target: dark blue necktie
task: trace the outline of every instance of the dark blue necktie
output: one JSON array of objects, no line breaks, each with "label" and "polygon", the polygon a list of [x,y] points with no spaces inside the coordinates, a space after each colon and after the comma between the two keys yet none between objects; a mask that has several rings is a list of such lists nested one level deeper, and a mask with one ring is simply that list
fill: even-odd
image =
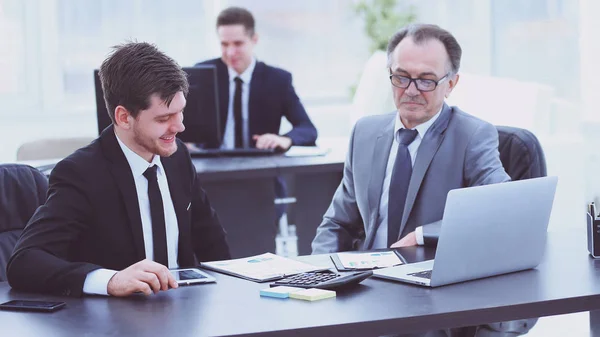
[{"label": "dark blue necktie", "polygon": [[235,88],[233,106],[234,120],[235,142],[235,148],[243,148],[243,129],[242,106],[242,88],[243,80],[239,77],[235,77]]},{"label": "dark blue necktie", "polygon": [[163,204],[163,200],[161,195],[157,177],[157,166],[153,165],[146,170],[143,175],[145,176],[148,181],[148,193],[151,215],[154,261],[168,267],[168,258],[166,234],[165,216]]},{"label": "dark blue necktie", "polygon": [[398,241],[399,232],[403,214],[409,184],[412,172],[412,162],[408,148],[418,134],[417,130],[400,129],[398,132],[398,139],[399,143],[396,157],[393,169],[389,188],[388,211],[388,247]]}]

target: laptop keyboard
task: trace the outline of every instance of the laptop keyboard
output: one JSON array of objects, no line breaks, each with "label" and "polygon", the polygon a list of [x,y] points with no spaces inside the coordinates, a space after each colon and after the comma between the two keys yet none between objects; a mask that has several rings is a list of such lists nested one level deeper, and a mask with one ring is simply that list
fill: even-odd
[{"label": "laptop keyboard", "polygon": [[408,275],[417,277],[421,278],[430,279],[431,277],[432,270],[425,270],[427,271],[423,271],[414,273],[409,273]]}]

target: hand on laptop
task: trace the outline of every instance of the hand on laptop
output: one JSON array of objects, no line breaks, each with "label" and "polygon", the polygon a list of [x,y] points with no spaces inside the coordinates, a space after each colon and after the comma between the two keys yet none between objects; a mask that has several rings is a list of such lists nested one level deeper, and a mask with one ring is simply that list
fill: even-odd
[{"label": "hand on laptop", "polygon": [[261,135],[253,135],[253,140],[256,141],[256,148],[261,149],[272,149],[279,148],[286,151],[291,147],[292,143],[291,138],[268,133]]},{"label": "hand on laptop", "polygon": [[178,288],[177,282],[166,266],[150,260],[145,259],[132,265],[125,269],[116,273],[110,280],[107,287],[108,294],[114,296],[127,296],[132,294],[141,292],[147,295],[161,291],[165,291],[171,288]]},{"label": "hand on laptop", "polygon": [[416,235],[414,231],[408,234],[396,243],[392,244],[390,248],[398,248],[412,246],[417,246]]}]

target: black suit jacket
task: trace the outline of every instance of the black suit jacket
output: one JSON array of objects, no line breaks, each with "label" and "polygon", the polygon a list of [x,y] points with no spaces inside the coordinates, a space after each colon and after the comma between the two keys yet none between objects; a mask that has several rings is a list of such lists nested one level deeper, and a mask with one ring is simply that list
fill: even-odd
[{"label": "black suit jacket", "polygon": [[[50,176],[48,198],[45,204],[38,208],[19,238],[7,267],[7,276],[11,287],[21,290],[55,293],[65,295],[80,296],[87,273],[100,268],[121,270],[145,258],[143,235],[139,206],[134,179],[128,162],[118,143],[111,125],[91,144],[77,151],[57,164]],[[199,185],[195,169],[185,146],[178,140],[178,150],[170,157],[161,159],[167,177],[179,228],[178,264],[182,267],[197,266],[196,258],[201,261],[226,259],[230,257],[224,231],[204,192]]]},{"label": "black suit jacket", "polygon": [[[284,136],[291,138],[293,145],[314,145],[317,137],[317,131],[309,118],[292,85],[292,77],[290,73],[282,69],[266,65],[265,63],[257,61],[250,81],[250,93],[248,105],[248,120],[250,137],[267,133],[278,134],[280,129],[281,117],[285,116],[294,128]],[[216,65],[218,80],[219,100],[222,134],[225,129],[229,104],[229,78],[227,65],[219,58],[195,64],[197,65],[210,64]],[[255,145],[254,141],[250,138],[249,143]]]}]

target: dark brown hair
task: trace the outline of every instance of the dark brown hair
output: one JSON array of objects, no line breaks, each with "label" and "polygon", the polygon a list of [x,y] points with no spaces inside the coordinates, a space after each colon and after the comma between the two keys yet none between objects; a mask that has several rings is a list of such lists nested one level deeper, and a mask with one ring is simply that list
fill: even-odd
[{"label": "dark brown hair", "polygon": [[120,105],[127,109],[132,116],[136,119],[140,111],[150,108],[150,97],[157,93],[168,107],[176,93],[181,91],[187,96],[189,86],[186,73],[182,69],[175,61],[157,49],[155,45],[143,42],[130,42],[114,47],[110,55],[105,59],[100,68],[99,73],[107,109],[112,122],[114,123],[114,115],[116,107]]},{"label": "dark brown hair", "polygon": [[244,26],[246,32],[249,36],[253,36],[255,32],[255,22],[253,16],[247,9],[239,7],[229,7],[220,12],[217,18],[216,28],[227,25],[235,25],[239,24]]},{"label": "dark brown hair", "polygon": [[410,36],[416,44],[422,43],[430,39],[435,39],[441,42],[444,46],[448,55],[450,63],[451,71],[454,75],[459,71],[462,50],[458,42],[452,34],[436,25],[430,24],[411,24],[406,26],[392,36],[389,41],[387,48],[388,66],[391,66],[391,55],[397,46],[405,37]]}]

